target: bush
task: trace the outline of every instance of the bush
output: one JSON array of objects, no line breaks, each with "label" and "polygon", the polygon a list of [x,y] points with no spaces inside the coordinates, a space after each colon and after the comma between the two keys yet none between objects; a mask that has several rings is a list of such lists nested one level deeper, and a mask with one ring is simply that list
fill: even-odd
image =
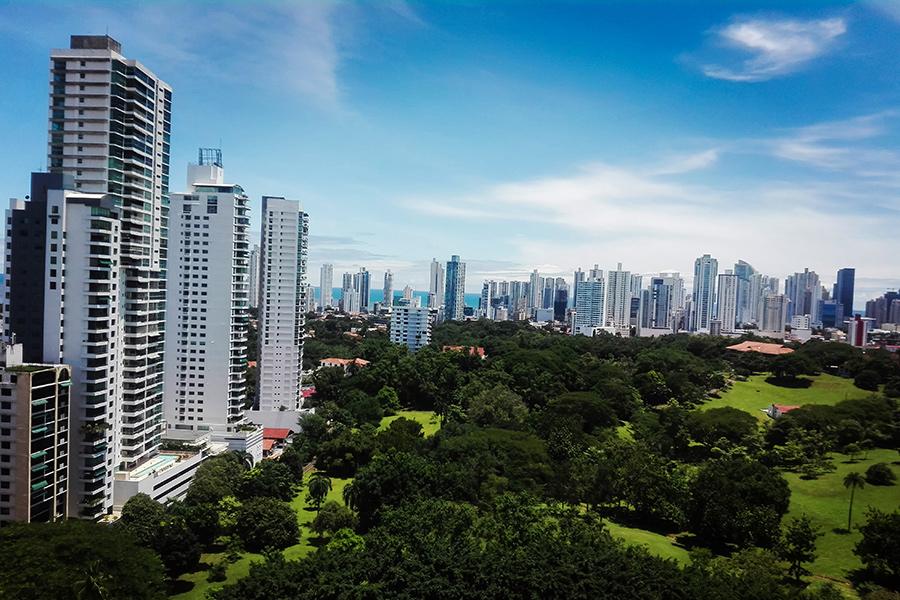
[{"label": "bush", "polygon": [[861,389],[872,391],[877,391],[878,387],[881,382],[881,378],[878,372],[868,369],[860,372],[854,379],[854,385]]},{"label": "bush", "polygon": [[865,476],[866,480],[869,484],[885,486],[893,485],[896,481],[896,477],[891,468],[887,463],[877,463],[870,466],[866,471]]},{"label": "bush", "polygon": [[211,583],[225,581],[227,578],[227,570],[224,562],[217,562],[210,567],[208,571],[207,581]]},{"label": "bush", "polygon": [[296,515],[289,504],[273,498],[259,497],[245,502],[238,511],[236,522],[234,526],[235,532],[238,536],[247,550],[253,552],[259,552],[268,547],[283,549],[299,542],[299,529]]}]

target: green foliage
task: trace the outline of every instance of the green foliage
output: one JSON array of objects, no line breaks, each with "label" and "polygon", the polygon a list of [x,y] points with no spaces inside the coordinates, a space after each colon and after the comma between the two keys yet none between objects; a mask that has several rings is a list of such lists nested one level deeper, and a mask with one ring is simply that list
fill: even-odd
[{"label": "green foliage", "polygon": [[884,463],[875,463],[866,470],[865,476],[866,482],[872,485],[889,486],[894,484],[896,480],[896,476],[888,464]]},{"label": "green foliage", "polygon": [[866,568],[866,575],[877,583],[896,590],[900,582],[900,510],[887,513],[870,507],[866,514],[866,523],[859,528],[863,537],[854,549],[854,553],[859,556]]},{"label": "green foliage", "polygon": [[239,508],[233,529],[247,550],[253,552],[260,552],[269,547],[280,549],[296,544],[299,540],[299,529],[296,515],[289,504],[273,498],[259,497],[247,501]]},{"label": "green foliage", "polygon": [[308,451],[303,447],[301,443],[291,443],[286,446],[279,457],[279,461],[289,469],[294,480],[298,482],[302,482],[303,472],[305,465],[309,462],[310,458]]},{"label": "green foliage", "polygon": [[187,492],[185,501],[190,504],[216,504],[224,497],[238,495],[243,479],[243,474],[248,468],[235,453],[226,453],[205,460],[198,468]]},{"label": "green foliage", "polygon": [[871,369],[867,369],[858,373],[854,378],[854,384],[861,389],[872,391],[877,391],[882,379],[878,371]]},{"label": "green foliage", "polygon": [[796,353],[778,355],[770,362],[770,369],[775,379],[779,381],[792,382],[802,375],[816,375],[819,371],[818,365],[812,360],[801,353],[795,352]]},{"label": "green foliage", "polygon": [[319,511],[323,501],[331,490],[332,486],[332,481],[325,473],[316,471],[312,474],[308,483],[308,489],[310,498],[315,506],[316,510]]},{"label": "green foliage", "polygon": [[210,582],[219,582],[227,580],[227,566],[225,562],[219,561],[209,567],[207,580]]},{"label": "green foliage", "polygon": [[348,508],[333,501],[328,501],[321,507],[311,525],[311,529],[321,536],[326,533],[333,533],[342,529],[351,529],[355,526],[356,518],[354,514]]},{"label": "green foliage", "polygon": [[722,437],[732,444],[741,444],[745,438],[757,431],[758,424],[755,418],[743,411],[730,407],[723,407],[700,411],[696,411],[691,414],[688,424],[691,435],[694,439],[708,445],[715,445]]},{"label": "green foliage", "polygon": [[164,506],[151,498],[148,494],[139,493],[132,497],[123,505],[120,518],[118,522],[120,526],[124,527],[137,543],[145,547],[151,547],[155,535],[160,525],[166,519],[166,510]]},{"label": "green foliage", "polygon": [[320,446],[316,455],[316,467],[337,477],[352,477],[361,466],[369,462],[376,449],[374,428],[369,426],[357,431],[346,429],[342,430],[336,437],[323,442]]},{"label": "green foliage", "polygon": [[728,458],[709,462],[700,469],[691,489],[693,498],[690,517],[691,530],[712,546],[733,544],[739,547],[751,546],[772,547],[780,536],[780,520],[787,510],[790,496],[788,484],[780,474],[757,461],[744,458]]},{"label": "green foliage", "polygon": [[73,520],[46,524],[16,524],[0,529],[0,546],[3,550],[3,559],[0,563],[0,597],[21,600],[57,600],[77,597],[146,600],[162,600],[166,597],[162,564],[153,552],[138,545],[125,529],[87,522]]},{"label": "green foliage", "polygon": [[383,386],[378,392],[375,397],[377,402],[385,414],[393,414],[401,408],[399,396],[394,388],[390,386]]},{"label": "green foliage", "polygon": [[174,578],[182,573],[192,571],[199,562],[201,549],[196,535],[176,505],[174,510],[168,510],[145,494],[137,494],[124,504],[118,526],[130,534],[137,543],[156,552],[162,561],[168,575]]},{"label": "green foliage", "polygon": [[476,395],[470,400],[467,415],[472,422],[484,427],[493,427],[513,429],[522,429],[528,414],[528,409],[521,397],[502,385],[497,385]]},{"label": "green foliage", "polygon": [[287,465],[281,462],[269,460],[264,460],[248,471],[244,472],[239,492],[239,497],[244,500],[256,497],[270,497],[289,502],[293,497],[299,484],[291,470]]},{"label": "green foliage", "polygon": [[785,527],[780,540],[776,548],[776,553],[779,558],[789,563],[788,573],[799,583],[801,577],[810,573],[803,565],[807,563],[811,563],[815,560],[816,540],[822,535],[812,524],[808,516],[804,515],[798,518],[792,518]]},{"label": "green foliage", "polygon": [[404,452],[408,452],[413,451],[418,448],[424,438],[422,425],[416,421],[403,417],[399,417],[391,422],[386,429],[379,431],[376,437],[377,446],[380,451],[385,452],[392,449]]}]

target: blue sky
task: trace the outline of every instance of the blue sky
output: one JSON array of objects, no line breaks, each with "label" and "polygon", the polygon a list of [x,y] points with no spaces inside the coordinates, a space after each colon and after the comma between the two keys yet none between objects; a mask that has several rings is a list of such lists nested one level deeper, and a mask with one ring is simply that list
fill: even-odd
[{"label": "blue sky", "polygon": [[546,4],[510,2],[348,3],[0,2],[0,68],[5,84],[0,99],[0,193],[8,197],[25,195],[29,172],[45,167],[48,52],[68,45],[68,34],[108,33],[122,42],[126,56],[139,59],[174,87],[172,190],[177,191],[198,146],[222,146],[227,178],[244,185],[258,209],[261,194],[282,195],[300,200],[311,216],[311,282],[318,283],[318,264],[333,261],[336,273],[367,265],[378,282],[385,267],[395,271],[395,287],[426,285],[429,259],[459,253],[469,264],[468,290],[477,291],[483,278],[523,278],[530,269],[568,277],[577,266],[614,267],[619,261],[634,272],[691,271],[695,256],[711,252],[723,268],[741,258],[775,277],[811,267],[829,287],[837,267],[856,266],[860,301],[900,282],[900,2],[827,3],[579,2]]}]

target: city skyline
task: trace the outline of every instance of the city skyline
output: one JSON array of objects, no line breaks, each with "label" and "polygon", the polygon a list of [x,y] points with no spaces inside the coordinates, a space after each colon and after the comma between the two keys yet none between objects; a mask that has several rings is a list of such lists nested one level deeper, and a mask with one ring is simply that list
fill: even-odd
[{"label": "city skyline", "polygon": [[[900,83],[883,75],[897,69],[899,18],[879,3],[789,7],[768,4],[690,7],[656,6],[661,18],[645,22],[617,6],[580,6],[552,12],[538,6],[506,6],[454,11],[438,5],[272,5],[268,15],[251,14],[245,5],[227,5],[205,22],[214,33],[239,33],[220,57],[221,71],[197,69],[208,58],[205,44],[192,36],[175,36],[163,44],[136,24],[190,22],[198,7],[98,6],[92,8],[34,3],[0,8],[5,38],[0,47],[11,88],[3,101],[0,125],[22,143],[0,150],[0,184],[8,197],[28,194],[28,173],[45,168],[46,144],[32,133],[46,121],[46,49],[63,45],[70,32],[108,32],[177,89],[171,177],[178,183],[197,146],[222,146],[229,174],[244,183],[251,202],[251,238],[257,236],[261,195],[286,193],[302,202],[311,215],[310,273],[331,262],[340,273],[365,266],[377,276],[391,268],[396,282],[427,290],[429,258],[459,254],[467,264],[467,293],[477,293],[484,279],[522,279],[535,268],[548,276],[564,276],[599,261],[606,269],[621,261],[635,273],[688,272],[695,256],[708,252],[726,264],[745,258],[761,271],[783,279],[806,266],[827,277],[841,267],[856,267],[856,303],[900,286],[900,275],[885,257],[899,253],[898,240],[888,231],[897,214],[896,147]],[[287,76],[279,80],[248,66],[248,59],[265,67],[282,63]],[[780,43],[769,52],[747,41],[745,33]],[[382,233],[400,225],[406,234],[402,248]],[[243,123],[225,132],[214,123]],[[272,26],[262,45],[261,26]]]}]

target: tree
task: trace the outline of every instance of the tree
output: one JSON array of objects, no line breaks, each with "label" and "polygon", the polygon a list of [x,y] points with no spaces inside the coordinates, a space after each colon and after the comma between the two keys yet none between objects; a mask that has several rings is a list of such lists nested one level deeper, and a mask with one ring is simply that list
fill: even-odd
[{"label": "tree", "polygon": [[520,429],[528,415],[528,409],[521,397],[502,385],[497,385],[478,394],[469,401],[468,415],[472,422],[484,427],[493,427],[513,429]]},{"label": "tree", "polygon": [[850,462],[856,462],[857,458],[861,451],[859,444],[853,443],[847,444],[844,448],[844,453],[848,455]]},{"label": "tree", "polygon": [[319,511],[323,502],[332,488],[332,481],[324,472],[316,471],[311,476],[308,485],[309,496],[315,506],[317,512]]},{"label": "tree", "polygon": [[801,354],[796,352],[789,354],[784,354],[776,356],[771,363],[771,370],[775,379],[783,382],[789,385],[795,385],[799,376],[804,375],[813,375],[817,373],[818,369],[814,362]]},{"label": "tree", "polygon": [[240,489],[240,497],[245,500],[254,497],[270,497],[289,502],[295,494],[295,487],[299,486],[291,470],[287,465],[277,461],[266,460],[260,462],[257,466],[244,473]]},{"label": "tree", "polygon": [[342,491],[342,497],[345,504],[350,510],[358,510],[358,487],[351,481],[345,485]]},{"label": "tree", "polygon": [[242,505],[238,511],[236,521],[233,528],[235,533],[249,552],[260,552],[269,547],[275,548],[280,550],[299,542],[299,529],[295,512],[288,503],[272,498],[260,497],[249,500]]},{"label": "tree", "polygon": [[165,600],[166,594],[163,567],[158,557],[150,550],[138,545],[125,529],[83,521],[72,520],[54,523],[15,524],[0,529],[0,546],[3,550],[3,559],[0,563],[0,597],[21,600],[50,600],[81,597],[85,600],[101,598],[112,600],[123,598],[138,600]]},{"label": "tree", "polygon": [[352,477],[360,467],[369,462],[376,449],[375,429],[369,424],[359,430],[345,429],[332,439],[325,441],[320,445],[316,455],[316,467],[338,477]]},{"label": "tree", "polygon": [[376,441],[379,449],[383,452],[392,449],[406,452],[415,450],[424,438],[422,425],[416,421],[404,417],[400,417],[393,420],[386,429],[379,431],[376,437]]},{"label": "tree", "polygon": [[848,523],[847,532],[849,533],[852,529],[852,513],[855,493],[856,489],[863,489],[865,486],[865,478],[858,472],[850,472],[844,477],[843,482],[844,487],[850,490],[850,498],[848,516]]},{"label": "tree", "polygon": [[865,477],[867,482],[872,485],[887,486],[893,485],[896,480],[896,476],[893,472],[890,466],[886,463],[875,463],[866,470]]},{"label": "tree", "polygon": [[308,453],[299,442],[286,445],[278,461],[287,466],[290,470],[295,481],[302,482],[303,472],[304,468],[311,458]]},{"label": "tree", "polygon": [[163,505],[155,501],[147,494],[139,493],[127,500],[123,506],[118,523],[128,531],[141,546],[151,548],[160,525],[166,518],[166,510]]},{"label": "tree", "polygon": [[871,391],[877,391],[880,383],[881,383],[881,376],[876,370],[866,369],[857,374],[854,379],[854,385],[861,389]]},{"label": "tree", "polygon": [[396,413],[400,408],[399,396],[396,390],[390,386],[383,386],[376,395],[376,400],[384,412],[384,413],[388,415]]},{"label": "tree", "polygon": [[812,524],[808,516],[804,515],[798,518],[794,518],[789,521],[782,534],[781,540],[776,548],[776,553],[780,559],[789,563],[788,573],[799,584],[802,576],[810,574],[803,564],[810,563],[815,560],[816,539],[822,535]]},{"label": "tree", "polygon": [[352,529],[355,525],[356,517],[346,506],[343,506],[334,501],[328,501],[321,507],[311,525],[311,529],[321,537],[327,532],[332,534],[338,530],[348,528]]},{"label": "tree", "polygon": [[758,421],[750,414],[732,407],[723,407],[689,413],[688,425],[692,436],[695,440],[708,445],[714,445],[723,437],[733,444],[740,444],[744,438],[756,432],[759,428]]},{"label": "tree", "polygon": [[237,496],[242,482],[243,473],[248,469],[237,454],[229,452],[206,460],[198,467],[186,494],[185,501],[190,504],[215,504],[225,496]]},{"label": "tree", "polygon": [[868,575],[882,585],[896,590],[900,581],[900,510],[888,513],[870,507],[866,513],[866,522],[859,528],[863,538],[855,545],[854,552],[867,568]]},{"label": "tree", "polygon": [[776,471],[755,460],[738,457],[730,457],[707,462],[699,471],[692,485],[692,504],[690,514],[691,530],[708,543],[719,546],[733,544],[741,547],[753,545],[764,547],[772,547],[780,537],[780,519],[787,512],[790,496],[790,489],[785,479]]}]

